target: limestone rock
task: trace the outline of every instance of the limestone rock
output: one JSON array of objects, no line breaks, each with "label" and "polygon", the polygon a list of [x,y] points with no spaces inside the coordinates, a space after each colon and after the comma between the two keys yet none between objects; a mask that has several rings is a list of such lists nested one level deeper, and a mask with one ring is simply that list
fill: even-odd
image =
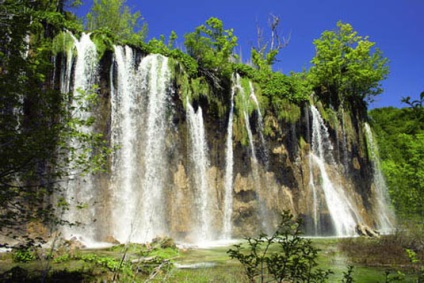
[{"label": "limestone rock", "polygon": [[369,227],[369,226],[362,223],[358,223],[355,228],[355,229],[358,234],[358,235],[363,236],[377,238],[381,237],[380,236],[380,234],[375,230]]}]

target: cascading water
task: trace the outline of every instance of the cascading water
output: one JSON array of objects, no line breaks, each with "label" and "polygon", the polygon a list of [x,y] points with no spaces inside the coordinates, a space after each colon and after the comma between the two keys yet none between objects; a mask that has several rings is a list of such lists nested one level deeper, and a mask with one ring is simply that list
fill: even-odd
[{"label": "cascading water", "polygon": [[125,242],[130,240],[134,219],[134,215],[137,210],[137,201],[140,196],[141,178],[139,177],[137,156],[140,149],[137,140],[139,133],[139,127],[142,122],[140,118],[140,110],[143,104],[138,103],[141,99],[141,93],[136,84],[138,74],[136,67],[135,56],[132,49],[128,47],[115,46],[115,54],[114,60],[116,67],[116,85],[111,87],[113,92],[111,96],[112,104],[112,130],[112,145],[119,148],[113,156],[112,169],[112,192],[114,201],[113,205],[112,216],[114,227],[114,237],[121,242]]},{"label": "cascading water", "polygon": [[233,210],[232,208],[233,204],[233,168],[234,164],[233,147],[233,125],[234,103],[234,96],[235,90],[233,86],[231,94],[231,103],[229,116],[228,120],[227,133],[226,146],[225,155],[226,155],[224,183],[224,193],[223,216],[223,226],[222,239],[227,240],[231,238],[232,225],[231,218]]},{"label": "cascading water", "polygon": [[[257,169],[257,161],[256,152],[253,140],[253,136],[251,128],[249,119],[249,115],[247,111],[248,105],[248,97],[246,97],[245,91],[242,85],[241,84],[241,79],[239,75],[237,73],[235,83],[235,88],[239,90],[239,94],[242,98],[241,100],[243,104],[242,106],[243,112],[243,116],[248,136],[249,145],[250,145],[251,154],[251,158],[252,162]],[[255,175],[258,175],[257,171]]]},{"label": "cascading water", "polygon": [[[312,193],[312,209],[313,231],[313,235],[316,236],[320,235],[321,230],[320,227],[320,218],[318,214],[319,208],[320,199],[318,199],[318,195],[316,185],[315,187],[314,180],[313,156],[311,153],[308,156],[309,172],[309,181],[308,186]],[[307,140],[308,144],[312,144],[312,138],[310,120],[309,118],[311,114],[309,113],[311,112],[309,107],[305,107],[305,111],[307,119],[306,120],[307,136]]]},{"label": "cascading water", "polygon": [[387,188],[385,180],[382,174],[381,168],[378,155],[378,147],[373,138],[373,135],[370,127],[368,123],[365,123],[364,126],[367,142],[371,156],[372,163],[373,169],[374,191],[375,206],[373,208],[376,218],[377,229],[382,233],[386,234],[392,232],[394,228],[393,224],[395,217],[393,212],[387,204],[390,203],[387,191]]},{"label": "cascading water", "polygon": [[250,91],[250,97],[254,102],[256,106],[256,110],[258,114],[258,130],[261,141],[262,157],[264,161],[265,166],[265,170],[267,170],[268,164],[268,155],[266,142],[263,133],[264,126],[262,113],[261,112],[259,103],[257,97],[256,97],[253,85],[251,81],[249,81]]},{"label": "cascading water", "polygon": [[194,170],[193,174],[195,186],[196,184],[195,198],[197,221],[196,234],[197,242],[212,240],[213,239],[211,225],[212,221],[210,212],[213,197],[210,194],[207,170],[209,166],[208,154],[202,113],[202,109],[198,107],[197,114],[191,105],[187,100],[187,113],[190,136],[191,144],[191,157]]},{"label": "cascading water", "polygon": [[[247,134],[251,153],[251,161],[253,181],[258,199],[259,206],[258,211],[258,216],[261,221],[261,230],[267,233],[272,233],[272,228],[269,222],[269,217],[263,196],[264,194],[263,189],[261,185],[261,181],[259,171],[259,165],[256,153],[256,148],[255,148],[253,135],[249,119],[249,115],[248,111],[249,105],[249,99],[255,97],[252,93],[253,88],[249,88],[249,95],[246,95],[246,92],[241,83],[241,78],[237,73],[235,81],[235,88],[239,90],[238,95],[241,96],[243,116]],[[250,83],[249,81],[249,85],[252,86]]]},{"label": "cascading water", "polygon": [[309,183],[308,185],[312,192],[313,201],[312,210],[312,215],[314,227],[314,236],[316,236],[320,234],[320,219],[318,214],[319,210],[319,206],[320,200],[318,197],[317,189],[314,182],[313,167],[313,155],[311,152],[309,155],[309,172],[310,170],[309,179]]},{"label": "cascading water", "polygon": [[164,191],[166,176],[166,152],[165,137],[167,125],[166,116],[166,109],[168,102],[168,98],[170,75],[168,67],[168,59],[160,55],[149,55],[141,60],[137,68],[136,64],[135,55],[129,47],[117,47],[115,49],[115,61],[117,68],[117,81],[115,96],[112,100],[112,145],[121,148],[115,153],[112,182],[114,201],[112,205],[112,215],[114,226],[114,237],[120,242],[144,242],[152,240],[156,236],[165,235],[167,231],[164,203]]},{"label": "cascading water", "polygon": [[148,241],[159,235],[164,235],[166,232],[166,219],[164,207],[164,193],[166,168],[167,164],[166,160],[165,139],[167,123],[166,116],[166,108],[168,100],[167,93],[169,90],[170,74],[168,66],[168,58],[160,55],[149,55],[142,60],[140,67],[140,72],[145,75],[142,81],[142,90],[146,90],[147,98],[146,125],[144,135],[145,133],[144,176],[142,186],[143,193],[139,201],[142,201],[141,210],[141,231],[146,235],[137,239],[143,241]]},{"label": "cascading water", "polygon": [[[226,240],[257,232],[257,228],[267,233],[274,230],[278,212],[284,209],[292,209],[295,214],[310,215],[315,235],[328,235],[345,236],[354,235],[355,225],[363,221],[357,212],[359,207],[366,220],[374,220],[383,232],[392,228],[392,217],[385,204],[385,189],[380,180],[379,164],[374,162],[374,201],[370,201],[372,214],[363,210],[358,192],[348,192],[340,184],[347,184],[347,188],[354,190],[349,176],[340,175],[341,170],[334,159],[328,130],[315,107],[306,108],[306,128],[297,123],[284,131],[294,139],[289,141],[282,137],[276,137],[265,144],[262,113],[252,84],[236,75],[233,84],[227,124],[206,125],[202,115],[214,111],[213,103],[198,99],[199,104],[193,107],[187,100],[185,113],[181,111],[184,103],[179,88],[172,90],[172,85],[179,85],[179,73],[172,82],[167,58],[160,55],[149,55],[143,58],[141,53],[130,47],[115,46],[110,76],[110,105],[106,94],[100,98],[104,104],[98,111],[111,117],[110,124],[101,122],[95,127],[110,133],[110,141],[115,150],[112,155],[110,180],[104,175],[94,178],[89,175],[70,180],[66,198],[72,207],[78,204],[87,204],[88,208],[70,211],[63,217],[71,222],[82,222],[89,225],[63,230],[66,238],[83,235],[82,241],[89,244],[91,240],[129,242],[147,242],[158,236],[170,236],[179,241],[201,244],[205,241]],[[83,35],[80,40],[75,40],[75,50],[67,51],[67,59],[61,67],[61,91],[78,95],[78,89],[89,91],[95,83],[106,85],[105,80],[97,80],[97,52],[88,35]],[[287,153],[298,145],[302,136],[307,136],[306,144],[310,145],[309,163],[303,158],[304,150]],[[309,176],[310,193],[300,194],[293,193],[305,184],[299,180],[299,172],[305,172],[304,177]],[[256,132],[251,129],[251,111],[257,111]],[[311,206],[293,205],[297,201],[302,202],[307,196],[311,198]],[[377,154],[371,136],[367,138],[374,160]],[[246,146],[234,141],[244,130]],[[355,145],[343,131],[343,144]],[[89,113],[81,112],[78,117],[84,119],[89,117]],[[204,129],[217,129],[207,136]],[[247,162],[246,166],[234,167],[241,162]],[[269,156],[262,155],[262,146],[265,150]],[[103,71],[107,70],[108,66],[102,66]],[[94,205],[97,200],[100,205]]]},{"label": "cascading water", "polygon": [[[360,218],[356,211],[357,211],[344,193],[342,189],[331,181],[326,166],[326,162],[330,166],[334,166],[334,160],[332,156],[332,150],[333,148],[330,141],[328,131],[317,109],[313,106],[311,106],[312,120],[312,150],[310,160],[310,166],[317,165],[320,173],[319,185],[316,180],[311,180],[314,192],[314,211],[315,209],[314,216],[317,217],[317,210],[322,208],[317,201],[318,186],[322,189],[327,207],[332,221],[336,236],[351,236],[355,234],[355,227]],[[311,173],[311,178],[313,179],[313,174]],[[311,166],[311,172],[314,171]],[[313,223],[317,223],[316,219]]]},{"label": "cascading water", "polygon": [[[95,211],[96,195],[93,188],[92,175],[89,174],[82,177],[81,173],[74,169],[75,165],[71,165],[70,179],[65,194],[65,198],[71,209],[62,217],[71,223],[79,223],[79,226],[71,228],[66,225],[63,229],[64,237],[69,238],[76,236],[87,242],[95,241],[95,230],[92,224],[95,220]],[[73,93],[73,100],[72,105],[74,117],[86,120],[92,115],[83,109],[88,106],[86,101],[83,96],[88,92],[92,91],[92,88],[96,82],[97,76],[97,65],[98,61],[96,48],[94,44],[91,40],[89,34],[82,34],[80,40],[74,39],[74,43],[77,53],[77,58],[73,75],[74,79],[74,83],[72,87]],[[76,149],[76,155],[81,154],[80,146],[78,141],[71,139],[69,142],[71,148]],[[66,81],[61,83],[63,87],[63,91],[69,91],[70,80],[70,76],[62,78]],[[92,131],[91,127],[86,126],[82,126],[78,129],[84,133]],[[69,72],[72,60],[68,59],[67,68],[67,72]],[[70,152],[70,158],[72,161],[75,157]],[[67,56],[72,56],[69,52]]]}]

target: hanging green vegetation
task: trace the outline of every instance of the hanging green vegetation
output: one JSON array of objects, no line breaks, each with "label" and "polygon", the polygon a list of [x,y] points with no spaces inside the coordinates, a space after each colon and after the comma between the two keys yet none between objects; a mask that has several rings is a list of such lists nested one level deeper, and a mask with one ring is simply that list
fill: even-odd
[{"label": "hanging green vegetation", "polygon": [[249,117],[250,117],[252,113],[257,107],[254,102],[252,97],[252,93],[251,84],[250,80],[246,78],[241,78],[240,81],[240,87],[242,88],[236,88],[235,99],[235,108],[236,112],[246,112]]},{"label": "hanging green vegetation", "polygon": [[294,124],[295,123],[300,119],[301,115],[301,110],[300,106],[292,102],[291,102],[287,99],[283,99],[279,100],[279,103],[274,106],[277,111],[277,115],[278,119],[282,120],[288,123]]},{"label": "hanging green vegetation", "polygon": [[276,137],[278,132],[279,132],[280,128],[278,119],[274,116],[272,114],[267,114],[264,119],[264,134],[269,137]]},{"label": "hanging green vegetation", "polygon": [[171,73],[177,87],[177,92],[180,97],[180,98],[183,103],[184,107],[186,107],[187,96],[188,97],[190,97],[190,90],[189,77],[185,71],[184,68],[180,62],[172,58],[168,61],[168,62]]},{"label": "hanging green vegetation", "polygon": [[203,77],[197,77],[199,78],[194,78],[190,80],[191,91],[192,95],[192,99],[199,99],[200,96],[204,96],[209,98],[209,95],[208,95],[210,91],[209,87],[207,83]]},{"label": "hanging green vegetation", "polygon": [[75,41],[72,35],[68,32],[61,32],[56,36],[55,36],[52,42],[52,52],[55,56],[56,55],[60,53],[68,54],[74,47],[75,43]]},{"label": "hanging green vegetation", "polygon": [[235,127],[233,128],[233,132],[236,141],[238,141],[245,146],[249,144],[248,134],[246,129],[247,127],[246,123],[247,123],[246,119],[249,119],[253,112],[257,107],[253,101],[252,96],[251,98],[252,93],[251,84],[250,80],[246,78],[239,78],[235,79],[240,81],[235,88],[234,99],[235,110],[234,123]]},{"label": "hanging green vegetation", "polygon": [[102,58],[105,52],[114,50],[113,45],[114,43],[113,38],[111,35],[111,30],[110,30],[106,28],[102,28],[97,30],[91,34],[91,38],[93,42],[96,46],[97,53],[99,59]]},{"label": "hanging green vegetation", "polygon": [[[192,77],[186,72],[183,64],[177,60],[176,60],[171,57],[171,60],[169,60],[170,69],[172,70],[173,77],[178,88],[178,93],[183,103],[184,107],[186,107],[187,97],[191,103],[194,100],[199,100],[201,96],[207,98],[209,103],[222,104],[218,101],[214,100],[212,95],[210,95],[210,88],[208,84],[203,77]],[[226,111],[223,110],[218,112],[222,114]]]}]

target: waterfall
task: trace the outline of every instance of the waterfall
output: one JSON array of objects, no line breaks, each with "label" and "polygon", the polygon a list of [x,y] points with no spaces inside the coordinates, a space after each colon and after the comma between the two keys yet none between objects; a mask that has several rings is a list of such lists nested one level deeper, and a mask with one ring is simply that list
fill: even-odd
[{"label": "waterfall", "polygon": [[[63,227],[63,231],[64,237],[69,238],[73,236],[77,236],[87,242],[96,241],[95,229],[92,224],[95,220],[95,211],[96,195],[93,186],[92,174],[84,175],[75,169],[77,166],[75,158],[80,154],[82,154],[82,150],[78,141],[71,139],[69,142],[70,147],[75,149],[75,152],[70,152],[69,157],[73,163],[71,163],[70,179],[65,194],[65,198],[70,207],[69,211],[65,213],[64,218],[71,223],[77,223],[81,226],[71,228],[67,226]],[[83,96],[92,90],[97,78],[97,65],[98,61],[96,48],[94,44],[91,40],[89,34],[82,34],[80,40],[74,38],[77,54],[77,58],[73,75],[74,81],[72,88],[73,92],[73,98],[72,105],[74,117],[86,120],[92,115],[84,109],[88,106],[87,102]],[[67,65],[66,70],[68,76],[63,77],[62,85],[63,91],[69,91],[70,79],[69,75],[72,61],[71,52],[68,52]],[[89,133],[93,128],[86,126],[82,126],[78,129],[84,133]]]},{"label": "waterfall", "polygon": [[140,115],[141,106],[138,102],[141,98],[141,93],[136,84],[137,76],[138,75],[136,67],[135,56],[132,49],[128,47],[115,46],[114,63],[116,66],[116,86],[113,86],[113,77],[111,76],[112,88],[111,101],[112,111],[111,115],[112,125],[112,133],[111,140],[112,146],[119,148],[112,157],[112,192],[114,201],[112,212],[112,223],[116,226],[112,229],[115,233],[114,237],[121,242],[125,242],[130,240],[131,230],[133,226],[133,219],[134,215],[137,210],[137,200],[141,197],[140,193],[141,181],[139,177],[137,155],[139,148],[137,141],[139,125],[142,123]]},{"label": "waterfall", "polygon": [[[270,217],[267,210],[265,202],[265,196],[266,190],[261,185],[261,181],[259,171],[259,165],[256,153],[256,148],[255,148],[253,135],[249,119],[249,115],[248,111],[249,105],[249,99],[255,97],[254,95],[253,88],[249,88],[249,95],[247,95],[241,83],[241,78],[237,73],[235,84],[235,88],[240,90],[238,95],[241,96],[243,116],[246,130],[248,138],[251,155],[251,160],[252,174],[254,185],[258,200],[258,219],[260,219],[261,231],[271,234],[273,229],[269,223]],[[252,86],[250,83],[249,81],[249,85]]]},{"label": "waterfall", "polygon": [[164,204],[164,191],[166,176],[166,149],[165,138],[167,125],[166,112],[168,101],[167,95],[169,86],[170,74],[168,67],[168,59],[160,55],[149,55],[141,60],[137,68],[136,56],[130,47],[115,46],[115,59],[117,78],[117,83],[112,100],[112,145],[120,148],[114,155],[113,164],[112,187],[113,191],[112,216],[114,236],[119,242],[142,242],[151,241],[154,237],[167,234],[166,218]]},{"label": "waterfall", "polygon": [[251,158],[252,162],[256,168],[257,160],[255,147],[253,141],[253,136],[250,124],[248,110],[247,112],[248,106],[248,97],[246,97],[245,91],[242,85],[241,84],[241,79],[239,75],[237,73],[236,77],[235,88],[239,90],[239,94],[242,98],[242,100],[243,106],[242,104],[244,123],[245,121],[246,130],[248,135],[248,139],[251,152]]},{"label": "waterfall", "polygon": [[259,103],[255,94],[253,85],[251,81],[249,81],[250,91],[250,97],[254,102],[256,106],[256,110],[258,115],[258,130],[261,142],[261,147],[262,157],[264,161],[265,166],[265,170],[267,170],[268,164],[268,155],[266,142],[263,133],[264,128],[263,117],[261,112]]},{"label": "waterfall", "polygon": [[[255,148],[253,141],[253,137],[251,127],[250,128],[249,116],[246,110],[243,111],[245,124],[246,125],[246,129],[248,136],[249,143],[251,151],[251,158],[253,163],[256,168],[257,166],[257,160]],[[257,167],[256,170],[257,172]],[[257,173],[256,175],[258,175]]]},{"label": "waterfall", "polygon": [[167,123],[166,117],[167,95],[168,87],[170,79],[170,73],[168,67],[168,59],[160,55],[149,55],[142,60],[140,67],[140,71],[144,76],[142,82],[142,90],[146,90],[147,98],[147,103],[145,135],[144,174],[142,186],[143,193],[140,199],[142,201],[141,214],[142,231],[146,234],[143,238],[139,236],[138,240],[145,241],[150,240],[159,235],[164,235],[166,231],[166,220],[164,208],[164,191],[167,163],[165,145],[165,138]]},{"label": "waterfall", "polygon": [[[335,166],[334,159],[332,155],[333,148],[329,136],[328,130],[317,109],[313,106],[311,106],[312,120],[312,150],[310,160],[312,164],[318,166],[320,174],[319,186],[322,190],[325,200],[334,228],[335,236],[350,236],[355,234],[355,227],[357,222],[360,218],[355,208],[343,191],[341,187],[338,186],[331,181],[327,167]],[[313,174],[311,174],[313,190],[314,190],[314,201],[315,217],[317,217],[317,211],[318,207],[321,208],[317,202],[317,184],[318,180],[313,180]]]},{"label": "waterfall", "polygon": [[[292,124],[290,128],[277,130],[274,137],[267,141],[264,136],[264,117],[252,83],[235,74],[231,91],[230,105],[215,109],[215,102],[199,97],[199,105],[191,105],[189,101],[181,101],[181,97],[185,97],[187,89],[171,88],[183,79],[184,87],[191,84],[177,68],[173,79],[165,56],[154,54],[144,56],[140,50],[126,46],[114,46],[114,54],[108,53],[102,61],[112,65],[98,67],[97,51],[88,34],[83,34],[79,40],[74,38],[74,47],[68,51],[61,65],[60,88],[63,93],[71,93],[75,97],[81,96],[79,91],[89,92],[96,83],[103,86],[100,106],[97,110],[103,119],[96,120],[95,128],[82,126],[78,129],[86,134],[96,129],[109,134],[111,147],[110,174],[78,176],[82,174],[71,166],[71,177],[64,195],[71,208],[62,218],[73,223],[82,222],[84,226],[63,229],[65,239],[75,236],[85,244],[91,245],[98,241],[146,243],[157,237],[168,236],[180,242],[202,244],[201,241],[226,240],[262,231],[268,234],[272,232],[280,210],[291,208],[296,215],[307,215],[311,230],[316,235],[350,236],[355,234],[355,225],[362,220],[357,209],[369,223],[374,220],[381,232],[389,231],[393,226],[394,216],[387,207],[386,190],[377,159],[378,154],[368,125],[364,126],[374,172],[373,199],[368,213],[362,205],[360,191],[355,191],[350,177],[341,175],[341,163],[346,163],[348,153],[357,158],[356,152],[344,152],[343,161],[335,156],[327,127],[315,106],[305,108],[307,118],[303,124]],[[357,146],[344,131],[351,125],[341,117],[342,129],[336,130],[340,144]],[[86,101],[75,99],[70,106],[75,108],[88,106]],[[88,119],[94,113],[79,111],[74,118]],[[308,177],[309,164],[309,186],[304,193],[297,193]],[[98,69],[110,75],[110,82],[98,77]],[[70,148],[80,148],[76,140],[69,140]],[[367,168],[363,165],[355,176],[361,177]],[[310,149],[309,159],[302,158],[309,145]],[[309,206],[294,204],[297,202],[309,201]],[[219,120],[217,124],[207,118],[213,116]],[[222,114],[221,109],[229,110],[224,119]],[[306,141],[288,138],[305,137]],[[80,152],[75,151],[68,156],[73,157]],[[78,206],[87,208],[73,209]]]},{"label": "waterfall", "polygon": [[231,93],[231,103],[227,129],[227,137],[226,141],[225,160],[226,168],[225,166],[224,187],[224,193],[223,216],[223,228],[222,239],[231,239],[232,224],[231,219],[232,214],[233,198],[233,168],[234,164],[233,147],[233,138],[232,134],[233,130],[234,97],[235,90],[233,86]]},{"label": "waterfall", "polygon": [[205,132],[202,113],[202,109],[199,107],[196,114],[187,97],[187,113],[191,145],[191,158],[194,169],[193,172],[194,182],[196,187],[195,192],[195,198],[197,221],[197,233],[196,237],[198,242],[211,240],[213,239],[211,226],[212,222],[211,211],[211,199],[212,197],[209,192],[208,174],[207,172],[209,165],[207,145],[205,136]]},{"label": "waterfall", "polygon": [[[321,230],[320,227],[320,219],[318,213],[320,200],[318,198],[317,189],[314,183],[313,157],[312,153],[308,155],[309,171],[309,181],[308,186],[310,189],[312,193],[312,211],[313,229],[314,227],[313,235],[316,236],[320,235]],[[308,144],[312,145],[312,138],[310,120],[309,118],[311,114],[309,113],[311,112],[309,107],[305,107],[305,111],[307,119],[306,118],[307,140]]]},{"label": "waterfall", "polygon": [[382,174],[378,153],[378,147],[375,141],[374,141],[372,132],[370,127],[368,123],[365,123],[364,126],[367,143],[370,151],[373,170],[374,191],[375,205],[373,208],[374,212],[376,215],[377,229],[382,233],[391,233],[394,228],[393,222],[395,218],[393,212],[390,208],[388,204],[390,203],[389,197],[387,192],[387,188],[385,180]]},{"label": "waterfall", "polygon": [[313,221],[314,227],[314,235],[316,236],[320,234],[320,228],[319,223],[320,225],[320,219],[318,213],[320,200],[318,198],[317,189],[314,183],[313,166],[313,155],[311,152],[309,155],[309,173],[310,171],[309,179],[309,183],[308,185],[312,192],[313,199],[312,212]]}]

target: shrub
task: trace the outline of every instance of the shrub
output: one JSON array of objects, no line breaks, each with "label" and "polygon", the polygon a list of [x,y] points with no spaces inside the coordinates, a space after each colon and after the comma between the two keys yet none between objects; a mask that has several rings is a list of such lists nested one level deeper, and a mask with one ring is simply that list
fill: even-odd
[{"label": "shrub", "polygon": [[35,260],[36,258],[33,251],[30,248],[26,247],[20,247],[14,251],[12,255],[13,261],[15,262],[19,262],[26,263]]},{"label": "shrub", "polygon": [[230,257],[239,261],[243,265],[246,275],[251,283],[256,281],[263,282],[325,282],[333,272],[330,270],[324,270],[317,268],[317,263],[318,249],[313,246],[311,240],[300,237],[301,233],[301,219],[295,220],[290,212],[286,211],[282,213],[282,219],[275,233],[271,237],[265,234],[261,234],[255,238],[246,238],[248,247],[247,251],[241,244],[234,245],[235,248],[227,251]]}]

